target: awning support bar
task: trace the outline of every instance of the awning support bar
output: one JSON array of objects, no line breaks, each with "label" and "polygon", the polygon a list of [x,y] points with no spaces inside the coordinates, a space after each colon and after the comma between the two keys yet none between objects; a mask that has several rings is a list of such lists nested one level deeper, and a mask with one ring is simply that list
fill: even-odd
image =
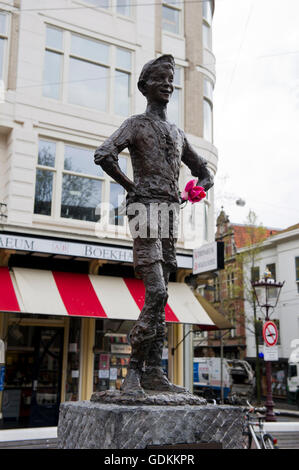
[{"label": "awning support bar", "polygon": [[184,342],[184,341],[189,334],[194,332],[194,331],[190,329],[184,336],[182,339],[176,346],[171,349],[171,353],[173,357],[174,355],[174,353],[181,343]]}]

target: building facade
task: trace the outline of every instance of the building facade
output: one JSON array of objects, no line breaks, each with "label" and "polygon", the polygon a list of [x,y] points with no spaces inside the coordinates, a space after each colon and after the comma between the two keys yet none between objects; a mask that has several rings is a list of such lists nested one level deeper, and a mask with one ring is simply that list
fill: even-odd
[{"label": "building facade", "polygon": [[[195,354],[213,357],[219,357],[223,347],[223,357],[230,359],[248,359],[246,339],[247,335],[246,330],[254,331],[254,324],[246,321],[246,314],[244,301],[248,294],[248,275],[244,277],[243,264],[246,260],[251,262],[250,257],[241,254],[246,253],[246,249],[260,244],[266,239],[277,232],[277,230],[245,224],[235,224],[230,221],[223,208],[217,218],[215,240],[224,242],[224,269],[216,271],[208,276],[201,288],[205,297],[213,306],[228,321],[232,328],[205,333],[206,339],[199,338],[198,348],[195,343]],[[255,258],[259,258],[259,251],[255,250]]]},{"label": "building facade", "polygon": [[[255,273],[256,279],[262,278],[266,267],[270,270],[274,279],[280,282],[286,281],[282,288],[277,306],[273,311],[270,311],[270,320],[275,322],[278,329],[278,361],[272,361],[272,390],[274,398],[287,398],[287,369],[288,359],[296,346],[294,340],[299,340],[299,290],[298,286],[299,278],[299,224],[278,232],[264,241],[261,247],[258,258],[255,264]],[[252,361],[255,356],[255,340],[253,335],[248,328],[246,332],[247,353],[248,359]],[[250,302],[245,302],[246,319],[252,319],[252,310]],[[266,395],[266,387],[265,374],[263,374],[261,386],[263,394]],[[261,322],[261,326],[264,321],[264,312],[258,310],[258,317]],[[263,353],[263,338],[260,334],[259,343],[260,352]],[[245,264],[245,269],[249,270],[249,266]],[[264,369],[264,360],[262,364]]]},{"label": "building facade", "polygon": [[[126,372],[130,350],[127,335],[140,310],[142,287],[134,275],[132,263],[132,243],[126,219],[118,209],[125,196],[123,189],[93,164],[93,151],[130,115],[144,112],[146,104],[136,85],[143,64],[162,53],[171,53],[176,61],[175,88],[169,108],[169,119],[182,128],[197,151],[208,160],[209,168],[216,174],[218,153],[213,143],[213,90],[215,82],[215,59],[212,52],[212,21],[214,2],[155,3],[102,0],[61,0],[58,8],[49,0],[8,0],[0,4],[0,198],[1,207],[0,230],[0,270],[2,283],[0,315],[0,333],[6,347],[4,385],[1,390],[4,427],[56,425],[59,402],[66,400],[88,400],[93,391],[119,387]],[[192,271],[192,249],[213,239],[213,188],[206,200],[196,205],[188,205],[181,213],[180,233],[177,247],[178,271],[171,279],[174,300],[167,310],[168,342],[165,346],[165,366],[172,381],[192,388],[192,335],[181,341],[194,321],[176,296],[190,296],[183,279]],[[132,179],[132,169],[128,151],[123,151],[118,160],[123,171]],[[181,190],[191,176],[188,168],[182,165],[180,183]]]}]

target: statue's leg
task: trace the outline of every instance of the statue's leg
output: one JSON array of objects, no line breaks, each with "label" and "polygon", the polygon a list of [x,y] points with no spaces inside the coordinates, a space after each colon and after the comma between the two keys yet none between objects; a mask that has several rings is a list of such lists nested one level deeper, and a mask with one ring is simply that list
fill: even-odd
[{"label": "statue's leg", "polygon": [[[163,309],[166,302],[167,295],[161,262],[156,262],[147,266],[143,266],[139,270],[145,286],[146,291],[145,296],[145,303],[138,319],[130,333],[130,342],[132,349],[127,375],[122,385],[121,390],[126,393],[143,393],[140,382],[144,361],[148,357],[148,353],[152,346],[152,342],[156,340],[157,334],[157,314]],[[163,349],[163,340],[162,347]]]},{"label": "statue's leg", "polygon": [[163,262],[163,274],[166,291],[166,296],[162,308],[157,312],[156,333],[156,337],[151,342],[147,351],[147,356],[145,359],[145,369],[141,378],[141,384],[144,389],[149,390],[165,391],[178,393],[182,393],[186,392],[186,389],[173,384],[169,381],[162,368],[162,357],[166,326],[165,319],[165,307],[168,297],[167,288],[169,279],[170,271],[167,266]]}]

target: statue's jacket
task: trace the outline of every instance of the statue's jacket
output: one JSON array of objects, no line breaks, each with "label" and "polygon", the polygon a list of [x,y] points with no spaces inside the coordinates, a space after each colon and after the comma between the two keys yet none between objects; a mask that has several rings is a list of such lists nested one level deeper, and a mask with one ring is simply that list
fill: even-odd
[{"label": "statue's jacket", "polygon": [[154,119],[144,113],[128,118],[95,152],[99,163],[104,170],[118,163],[118,156],[124,149],[128,148],[131,158],[136,189],[135,200],[129,202],[140,202],[144,203],[157,202],[180,202],[180,193],[178,184],[181,161],[190,168],[192,175],[201,179],[208,176],[207,161],[196,153],[188,141],[184,132],[175,125],[165,121]]}]

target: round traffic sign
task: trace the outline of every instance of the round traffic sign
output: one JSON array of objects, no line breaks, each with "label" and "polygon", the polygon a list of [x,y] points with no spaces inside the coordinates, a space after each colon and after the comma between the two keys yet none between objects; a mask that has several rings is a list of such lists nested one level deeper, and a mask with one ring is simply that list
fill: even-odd
[{"label": "round traffic sign", "polygon": [[264,340],[268,346],[273,346],[277,343],[278,337],[278,331],[276,326],[274,322],[270,321],[268,321],[264,323],[263,328],[263,336]]}]

